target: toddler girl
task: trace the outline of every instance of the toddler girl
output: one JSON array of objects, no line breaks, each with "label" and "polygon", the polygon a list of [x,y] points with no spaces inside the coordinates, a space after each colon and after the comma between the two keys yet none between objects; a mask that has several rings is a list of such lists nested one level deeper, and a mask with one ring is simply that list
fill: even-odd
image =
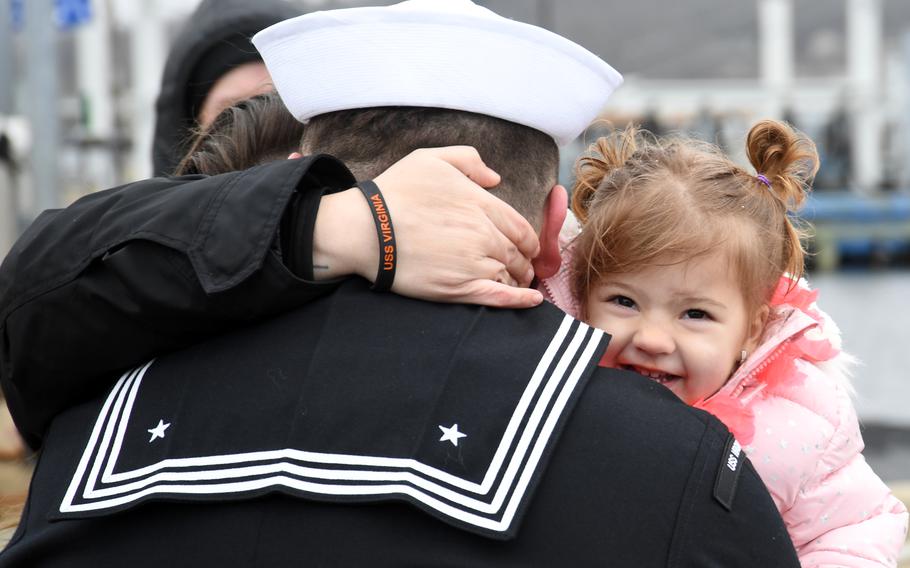
[{"label": "toddler girl", "polygon": [[801,278],[804,251],[790,214],[802,203],[819,161],[813,144],[782,123],[767,121],[755,125],[748,135],[747,154],[758,175],[749,174],[712,146],[687,139],[647,139],[631,130],[598,140],[579,162],[572,208],[584,227],[568,248],[562,271],[543,287],[560,307],[613,335],[601,364],[641,373],[671,390],[685,402],[716,414],[734,433],[768,487],[784,519],[803,566],[894,566],[907,529],[907,511],[863,460],[863,446],[845,369],[850,357],[840,351],[840,334],[832,321],[815,305],[816,295]]}]

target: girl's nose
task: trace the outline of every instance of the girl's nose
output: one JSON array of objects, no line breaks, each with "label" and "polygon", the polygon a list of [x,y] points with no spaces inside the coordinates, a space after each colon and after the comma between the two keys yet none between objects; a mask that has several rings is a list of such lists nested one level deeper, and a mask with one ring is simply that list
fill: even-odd
[{"label": "girl's nose", "polygon": [[675,342],[671,334],[663,327],[652,322],[643,321],[633,335],[633,344],[636,348],[652,355],[664,355],[672,353],[675,349]]}]

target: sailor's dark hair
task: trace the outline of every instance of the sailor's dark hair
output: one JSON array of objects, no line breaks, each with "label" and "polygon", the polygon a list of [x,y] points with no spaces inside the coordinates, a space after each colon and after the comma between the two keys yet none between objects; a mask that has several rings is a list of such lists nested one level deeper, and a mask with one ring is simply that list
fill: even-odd
[{"label": "sailor's dark hair", "polygon": [[414,107],[377,107],[371,108],[337,111],[312,118],[306,125],[301,151],[305,153],[322,152],[331,154],[342,160],[359,179],[372,179],[394,163],[416,149],[456,145],[473,145],[487,165],[501,175],[501,183],[490,191],[513,207],[533,224],[539,223],[545,200],[557,178],[558,149],[552,137],[532,128],[486,115],[449,109]]}]

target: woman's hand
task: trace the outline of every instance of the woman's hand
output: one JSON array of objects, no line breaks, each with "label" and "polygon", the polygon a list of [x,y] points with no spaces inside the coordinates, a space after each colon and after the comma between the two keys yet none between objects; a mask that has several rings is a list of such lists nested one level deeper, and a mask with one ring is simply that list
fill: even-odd
[{"label": "woman's hand", "polygon": [[[498,307],[532,307],[543,301],[539,291],[526,288],[534,277],[531,261],[539,252],[538,238],[531,225],[509,205],[488,193],[485,189],[499,184],[500,176],[485,165],[474,148],[464,145],[415,151],[393,165],[374,180],[383,192],[395,233],[398,249],[398,262],[392,291],[406,296],[435,301],[470,303]],[[368,205],[359,190],[353,189],[324,197],[318,214],[314,238],[314,266],[316,275],[326,277],[354,272],[372,281],[376,276],[379,259],[379,247],[374,224]]]}]

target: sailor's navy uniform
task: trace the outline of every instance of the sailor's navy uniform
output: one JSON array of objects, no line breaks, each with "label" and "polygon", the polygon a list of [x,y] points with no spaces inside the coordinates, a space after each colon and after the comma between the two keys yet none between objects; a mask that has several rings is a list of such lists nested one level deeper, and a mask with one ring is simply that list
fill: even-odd
[{"label": "sailor's navy uniform", "polygon": [[[353,180],[340,164],[327,158],[308,158],[210,178],[158,179],[91,196],[65,210],[45,214],[18,243],[3,268],[3,383],[18,425],[41,451],[22,522],[9,547],[0,556],[0,566],[585,566],[798,566],[794,551],[769,495],[725,428],[712,416],[683,404],[665,388],[642,376],[596,366],[609,337],[547,305],[520,311],[431,303],[374,293],[360,280],[319,284],[299,280],[286,270],[275,234],[289,202],[325,186],[347,187]],[[75,312],[108,342],[84,339],[74,329],[46,326],[29,335],[30,321],[53,310]],[[122,374],[109,372],[121,361],[140,360],[144,353],[170,352]],[[225,333],[192,347],[181,347],[220,328]],[[271,319],[260,319],[305,301],[303,306]],[[47,262],[31,262],[39,250]],[[244,214],[255,221],[237,226]]]}]

